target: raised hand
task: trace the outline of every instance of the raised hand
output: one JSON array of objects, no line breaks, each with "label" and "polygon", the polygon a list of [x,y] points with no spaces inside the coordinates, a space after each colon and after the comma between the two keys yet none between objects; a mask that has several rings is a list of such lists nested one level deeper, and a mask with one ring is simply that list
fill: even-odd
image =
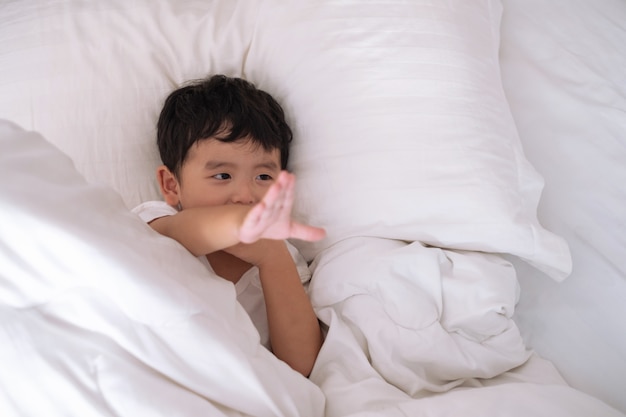
[{"label": "raised hand", "polygon": [[316,241],[325,237],[324,229],[295,222],[291,216],[294,198],[295,176],[283,170],[268,190],[262,200],[251,209],[246,216],[239,230],[239,238],[242,243],[251,243],[261,239],[274,239],[279,240],[291,238],[309,241]]}]

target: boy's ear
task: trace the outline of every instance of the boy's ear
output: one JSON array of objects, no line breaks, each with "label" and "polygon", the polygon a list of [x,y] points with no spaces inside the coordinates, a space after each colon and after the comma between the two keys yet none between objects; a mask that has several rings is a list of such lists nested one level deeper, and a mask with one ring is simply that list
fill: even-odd
[{"label": "boy's ear", "polygon": [[178,181],[176,177],[165,165],[162,165],[157,168],[157,180],[159,184],[162,195],[166,203],[171,206],[175,207],[179,204],[180,200],[180,186]]}]

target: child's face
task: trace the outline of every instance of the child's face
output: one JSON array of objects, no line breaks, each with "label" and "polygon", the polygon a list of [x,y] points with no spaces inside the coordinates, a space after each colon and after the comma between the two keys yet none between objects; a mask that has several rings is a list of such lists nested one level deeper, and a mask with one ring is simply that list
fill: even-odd
[{"label": "child's face", "polygon": [[181,169],[179,180],[179,196],[181,207],[186,208],[232,204],[244,204],[251,205],[260,201],[269,187],[278,176],[281,170],[280,157],[280,152],[277,148],[269,152],[249,141],[240,141],[233,143],[226,143],[210,139],[198,142],[189,149],[187,157]]}]

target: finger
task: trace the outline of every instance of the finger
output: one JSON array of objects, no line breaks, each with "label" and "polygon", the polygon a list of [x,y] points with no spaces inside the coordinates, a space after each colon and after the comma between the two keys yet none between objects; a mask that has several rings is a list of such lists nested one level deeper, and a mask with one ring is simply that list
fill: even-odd
[{"label": "finger", "polygon": [[267,207],[271,207],[276,204],[276,201],[282,199],[281,195],[284,194],[282,181],[280,181],[280,175],[276,182],[271,185],[263,197],[262,200]]},{"label": "finger", "polygon": [[[288,200],[293,199],[292,193],[293,185],[293,176],[285,171],[281,171],[275,182],[266,194],[263,199],[266,205],[266,211],[264,220],[279,221],[288,221],[288,218],[291,211],[292,202]],[[287,207],[287,211],[285,213],[285,206]]]},{"label": "finger", "polygon": [[290,237],[296,239],[307,241],[318,241],[326,237],[326,233],[325,229],[317,227],[294,222],[291,227],[290,233]]},{"label": "finger", "polygon": [[285,197],[283,201],[282,208],[282,214],[290,218],[295,198],[295,176],[292,174],[286,173],[286,181],[284,187],[285,193]]},{"label": "finger", "polygon": [[261,201],[251,208],[241,225],[239,238],[242,242],[249,243],[253,242],[259,239],[266,228],[278,219],[280,215],[280,208],[285,197],[284,184],[285,180],[279,177],[279,181],[272,184]]},{"label": "finger", "polygon": [[263,230],[259,225],[262,221],[261,219],[266,208],[264,203],[260,202],[251,208],[244,219],[239,231],[239,238],[242,243],[252,243],[258,239]]}]

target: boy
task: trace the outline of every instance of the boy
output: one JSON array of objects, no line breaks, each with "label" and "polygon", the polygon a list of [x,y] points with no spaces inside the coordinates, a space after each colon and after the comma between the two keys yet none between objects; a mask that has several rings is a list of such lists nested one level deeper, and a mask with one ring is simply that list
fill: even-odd
[{"label": "boy", "polygon": [[173,92],[166,100],[157,124],[157,142],[163,164],[157,170],[157,178],[165,202],[146,202],[133,210],[156,231],[176,240],[202,261],[208,269],[235,284],[239,301],[251,317],[261,336],[261,342],[295,370],[308,377],[321,346],[322,338],[319,324],[302,283],[310,278],[307,265],[297,251],[285,239],[294,238],[312,241],[322,239],[326,233],[322,229],[297,223],[291,219],[294,189],[294,176],[285,171],[292,133],[285,121],[282,108],[271,96],[243,79],[219,75],[189,84]]}]

